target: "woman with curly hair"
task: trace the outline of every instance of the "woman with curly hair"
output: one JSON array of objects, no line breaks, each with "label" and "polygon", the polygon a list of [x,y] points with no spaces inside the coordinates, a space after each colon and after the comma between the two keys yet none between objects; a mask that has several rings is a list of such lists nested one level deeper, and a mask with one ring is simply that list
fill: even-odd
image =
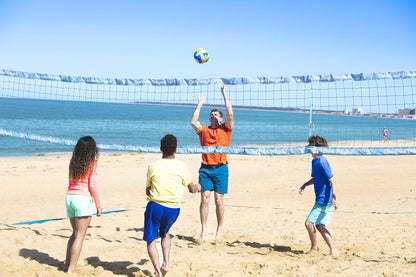
[{"label": "woman with curly hair", "polygon": [[69,217],[73,232],[68,241],[64,271],[70,273],[74,272],[82,247],[85,236],[93,214],[96,210],[97,216],[101,216],[102,210],[96,182],[97,174],[97,160],[99,155],[99,151],[94,140],[91,136],[80,137],[75,147],[69,166],[69,184],[65,201],[66,203],[67,217]]}]

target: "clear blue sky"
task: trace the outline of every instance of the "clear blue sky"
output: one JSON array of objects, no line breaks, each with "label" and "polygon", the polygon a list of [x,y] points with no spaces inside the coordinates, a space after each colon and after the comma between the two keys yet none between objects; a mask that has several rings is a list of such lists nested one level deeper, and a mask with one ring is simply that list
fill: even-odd
[{"label": "clear blue sky", "polygon": [[[278,76],[398,71],[416,69],[416,0],[352,0],[348,1],[326,0],[309,0],[293,1],[285,0],[193,1],[153,0],[139,1],[115,0],[111,1],[101,0],[0,0],[0,69],[78,76],[142,78],[198,78]],[[211,55],[207,64],[197,64],[193,59],[194,49],[205,47]]]}]

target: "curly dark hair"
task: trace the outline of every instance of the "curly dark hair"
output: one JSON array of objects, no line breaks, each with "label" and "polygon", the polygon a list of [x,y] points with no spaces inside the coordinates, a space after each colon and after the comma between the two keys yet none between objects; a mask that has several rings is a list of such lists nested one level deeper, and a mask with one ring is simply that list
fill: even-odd
[{"label": "curly dark hair", "polygon": [[90,167],[91,163],[99,157],[99,151],[96,144],[95,140],[90,136],[84,136],[79,139],[74,149],[72,157],[70,161],[69,171],[69,175],[71,179],[76,180],[84,176],[88,171]]},{"label": "curly dark hair", "polygon": [[174,135],[170,134],[166,134],[161,140],[161,146],[160,148],[163,153],[164,156],[170,156],[174,154],[177,147],[177,139]]},{"label": "curly dark hair", "polygon": [[328,143],[325,139],[325,138],[318,136],[310,136],[308,140],[308,146],[323,147],[328,147]]}]

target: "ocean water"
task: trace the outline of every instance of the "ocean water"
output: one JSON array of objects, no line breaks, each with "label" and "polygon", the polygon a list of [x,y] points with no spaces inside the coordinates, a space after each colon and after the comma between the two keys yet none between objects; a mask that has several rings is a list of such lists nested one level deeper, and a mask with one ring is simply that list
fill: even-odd
[{"label": "ocean water", "polygon": [[[0,129],[20,134],[54,138],[57,143],[51,143],[29,139],[24,139],[6,135],[0,135],[0,156],[13,156],[46,154],[73,151],[73,145],[63,145],[62,140],[77,140],[80,136],[91,135],[100,145],[126,145],[159,147],[161,138],[166,134],[171,133],[178,137],[178,147],[193,146],[199,146],[199,141],[190,124],[190,120],[195,107],[166,105],[127,104],[92,102],[58,101],[5,98],[0,98]],[[311,130],[309,113],[235,109],[234,114],[235,123],[232,137],[231,146],[265,146],[269,147],[292,146],[304,145],[310,134],[322,135],[330,142],[352,140],[378,141],[382,139],[381,129],[386,126],[389,130],[389,140],[410,140],[416,138],[416,121],[412,120],[316,114],[312,116],[313,126]],[[199,118],[201,123],[209,126],[209,115],[211,108],[203,108]]]}]

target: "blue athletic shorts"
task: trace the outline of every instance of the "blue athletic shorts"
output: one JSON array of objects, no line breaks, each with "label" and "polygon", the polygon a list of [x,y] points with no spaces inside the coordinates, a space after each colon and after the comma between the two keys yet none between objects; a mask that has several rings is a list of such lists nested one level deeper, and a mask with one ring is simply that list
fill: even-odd
[{"label": "blue athletic shorts", "polygon": [[316,225],[323,225],[327,226],[330,224],[331,214],[332,203],[315,203],[307,219],[309,221],[315,224]]},{"label": "blue athletic shorts", "polygon": [[143,239],[147,242],[151,242],[159,236],[164,239],[169,230],[178,217],[179,216],[180,208],[170,208],[166,207],[154,202],[150,201],[147,205],[145,212],[144,230]]},{"label": "blue athletic shorts", "polygon": [[65,202],[66,204],[67,217],[76,217],[91,216],[96,212],[96,208],[93,200],[92,197],[80,195],[76,195],[66,194]]},{"label": "blue athletic shorts", "polygon": [[199,183],[201,186],[201,192],[213,190],[218,193],[223,194],[228,194],[228,180],[229,172],[227,164],[215,165],[211,165],[201,164],[199,171]]}]

